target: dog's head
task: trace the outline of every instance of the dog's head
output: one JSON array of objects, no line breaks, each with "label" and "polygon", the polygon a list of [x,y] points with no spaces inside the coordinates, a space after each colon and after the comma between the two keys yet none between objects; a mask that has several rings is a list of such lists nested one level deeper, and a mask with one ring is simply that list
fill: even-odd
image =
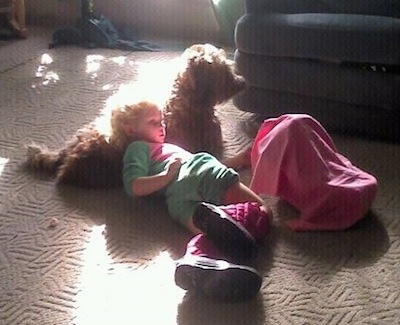
[{"label": "dog's head", "polygon": [[235,62],[227,57],[225,51],[210,44],[194,44],[183,53],[182,57],[185,62],[185,67],[180,76],[181,87],[183,82],[187,83],[187,89],[194,98],[205,106],[212,106],[225,102],[244,89],[246,85],[244,78],[238,74],[235,68]]}]

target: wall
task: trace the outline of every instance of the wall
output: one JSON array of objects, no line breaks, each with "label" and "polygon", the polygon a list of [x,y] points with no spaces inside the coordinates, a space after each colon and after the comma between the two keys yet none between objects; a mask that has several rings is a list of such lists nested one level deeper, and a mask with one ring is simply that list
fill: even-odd
[{"label": "wall", "polygon": [[[151,35],[158,37],[185,39],[194,39],[211,41],[220,38],[220,33],[219,26],[216,20],[211,4],[210,0],[94,0],[96,13],[105,15],[108,18],[116,25],[121,26],[128,26],[135,30],[140,37]],[[28,23],[39,24],[50,24],[59,27],[67,26],[73,24],[80,15],[80,0],[36,0],[34,1],[26,1],[26,7]]]}]

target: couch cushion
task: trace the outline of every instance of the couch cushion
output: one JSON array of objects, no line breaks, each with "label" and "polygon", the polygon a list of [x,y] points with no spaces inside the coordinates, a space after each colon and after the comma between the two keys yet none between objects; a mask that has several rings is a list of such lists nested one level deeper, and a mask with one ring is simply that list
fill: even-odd
[{"label": "couch cushion", "polygon": [[364,70],[357,67],[348,67],[338,63],[328,63],[317,60],[305,60],[290,58],[282,58],[242,53],[237,50],[235,54],[235,60],[239,71],[245,78],[248,84],[256,87],[314,97],[318,97],[360,105],[382,107],[390,109],[394,107],[399,109],[400,95],[400,74],[386,73],[382,71]]},{"label": "couch cushion", "polygon": [[235,35],[237,48],[242,52],[270,56],[307,58],[334,61],[344,61],[396,65],[400,64],[400,19],[389,17],[347,14],[305,13],[301,14],[247,14],[241,17],[236,26]]}]

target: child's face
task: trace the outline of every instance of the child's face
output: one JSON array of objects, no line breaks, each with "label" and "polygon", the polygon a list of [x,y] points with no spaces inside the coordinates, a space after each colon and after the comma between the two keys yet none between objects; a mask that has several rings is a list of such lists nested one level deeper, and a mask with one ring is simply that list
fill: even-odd
[{"label": "child's face", "polygon": [[156,106],[152,106],[145,112],[138,122],[139,122],[136,128],[135,133],[142,139],[149,142],[158,143],[163,143],[165,138],[165,126],[162,113]]}]

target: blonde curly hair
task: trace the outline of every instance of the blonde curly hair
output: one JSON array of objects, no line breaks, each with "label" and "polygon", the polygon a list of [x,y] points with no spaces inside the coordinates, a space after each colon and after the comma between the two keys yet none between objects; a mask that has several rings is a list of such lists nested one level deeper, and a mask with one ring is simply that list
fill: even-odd
[{"label": "blonde curly hair", "polygon": [[125,150],[128,145],[133,141],[141,139],[135,139],[127,135],[124,129],[124,125],[129,124],[135,127],[140,120],[149,109],[155,107],[161,110],[157,104],[152,102],[146,101],[141,101],[133,103],[121,105],[113,109],[111,115],[111,131],[110,142],[121,150]]}]

